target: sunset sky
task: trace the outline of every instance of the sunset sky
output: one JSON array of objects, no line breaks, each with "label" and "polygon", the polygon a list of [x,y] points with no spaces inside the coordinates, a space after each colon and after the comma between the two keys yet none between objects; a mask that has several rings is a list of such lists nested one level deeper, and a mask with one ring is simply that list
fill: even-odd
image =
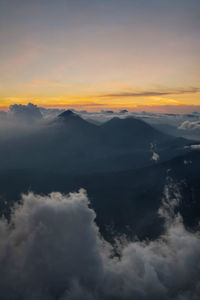
[{"label": "sunset sky", "polygon": [[127,108],[131,110],[143,110],[169,112],[187,112],[196,110],[200,111],[200,0],[194,0],[37,0],[33,1],[25,0],[0,0],[0,103],[1,109],[5,109],[12,103],[24,104],[31,102],[41,106],[54,107],[72,107],[78,109],[94,110]]}]

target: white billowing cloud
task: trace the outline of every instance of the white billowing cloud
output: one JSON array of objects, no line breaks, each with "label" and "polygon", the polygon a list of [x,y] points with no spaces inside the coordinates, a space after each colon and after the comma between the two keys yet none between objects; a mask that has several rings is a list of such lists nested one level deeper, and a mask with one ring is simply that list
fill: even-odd
[{"label": "white billowing cloud", "polygon": [[159,154],[155,152],[153,152],[152,156],[152,160],[156,161],[156,163],[159,159]]},{"label": "white billowing cloud", "polygon": [[42,129],[45,124],[45,121],[39,107],[31,103],[26,104],[28,105],[15,104],[10,106],[8,111],[6,112],[0,112],[0,139],[2,143],[4,139],[5,140],[8,140],[12,142],[18,138],[21,137],[26,137],[33,133]]},{"label": "white billowing cloud", "polygon": [[178,129],[183,130],[200,130],[200,121],[196,121],[192,122],[187,120],[183,122],[178,128]]},{"label": "white billowing cloud", "polygon": [[57,299],[57,293],[60,298],[65,291],[73,287],[74,282],[78,281],[81,285],[91,287],[97,285],[99,278],[103,273],[103,257],[105,253],[103,241],[99,238],[98,229],[94,222],[95,215],[94,211],[88,208],[88,201],[84,191],[80,191],[80,193],[64,196],[59,193],[53,193],[49,196],[44,196],[35,195],[31,193],[22,197],[23,204],[14,208],[10,225],[3,218],[0,223],[0,270],[4,276],[4,280],[0,282],[0,294],[2,299],[10,299],[19,295],[19,299]]},{"label": "white billowing cloud", "polygon": [[184,148],[194,150],[200,150],[200,145],[198,144],[194,145],[185,146]]},{"label": "white billowing cloud", "polygon": [[95,212],[88,207],[88,199],[84,189],[77,193],[72,193],[67,196],[59,193],[52,193],[47,196],[42,196],[31,193],[22,196],[21,204],[16,205],[13,209],[10,224],[2,217],[0,221],[0,298],[5,300],[9,299],[18,300],[30,300],[34,299],[41,300],[90,300],[113,299],[126,300],[138,299],[193,300],[200,299],[200,264],[199,260],[200,246],[200,237],[199,232],[193,233],[189,232],[185,229],[180,216],[173,213],[180,200],[180,195],[173,186],[168,186],[165,190],[165,196],[159,214],[165,219],[166,227],[164,235],[153,241],[130,241],[121,246],[121,252],[119,257],[113,256],[113,249],[111,245],[103,240],[95,223]]}]

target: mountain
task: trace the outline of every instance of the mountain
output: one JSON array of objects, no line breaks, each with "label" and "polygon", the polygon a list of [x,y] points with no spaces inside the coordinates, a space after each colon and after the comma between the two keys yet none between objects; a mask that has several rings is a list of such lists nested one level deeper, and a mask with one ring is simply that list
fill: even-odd
[{"label": "mountain", "polygon": [[35,168],[48,171],[64,172],[68,174],[74,175],[98,172],[118,171],[130,168],[139,168],[153,164],[152,156],[154,151],[158,152],[161,161],[163,161],[184,153],[184,146],[190,142],[186,140],[169,136],[153,128],[144,122],[131,117],[122,119],[115,118],[100,126],[95,125],[88,122],[70,110],[66,110],[48,124],[30,133],[29,135],[16,137],[14,140],[10,140],[6,143],[0,143],[0,154],[4,159],[1,163],[0,170],[4,169],[31,169]]},{"label": "mountain", "polygon": [[110,142],[117,146],[121,147],[125,146],[129,146],[133,145],[135,147],[148,146],[149,148],[150,143],[160,143],[170,139],[171,137],[155,129],[143,121],[132,117],[128,117],[123,119],[118,118],[114,118],[107,122],[102,125],[101,127],[106,137],[108,137]]},{"label": "mountain", "polygon": [[[185,181],[187,185],[183,194],[185,208],[183,212],[187,224],[192,224],[198,214],[199,180],[199,152],[190,152],[184,147],[191,142],[183,138],[178,138],[165,134],[142,121],[134,118],[114,118],[99,126],[89,123],[73,112],[69,110],[59,115],[54,121],[23,136],[21,135],[0,144],[0,154],[2,158],[0,168],[0,196],[8,200],[8,205],[1,202],[1,212],[7,212],[11,202],[18,199],[19,193],[33,190],[39,193],[48,193],[52,191],[70,192],[81,187],[87,188],[92,204],[97,212],[97,221],[103,233],[107,234],[107,227],[111,227],[120,232],[127,232],[129,227],[134,234],[142,237],[146,236],[151,237],[162,230],[161,221],[157,215],[157,210],[161,203],[163,189],[170,169],[170,176],[180,181]],[[154,162],[152,155],[158,159]],[[188,202],[189,196],[193,198]]]},{"label": "mountain", "polygon": [[[64,128],[66,129],[70,129],[78,131],[89,130],[93,130],[93,131],[98,127],[93,124],[90,123],[83,119],[77,114],[71,111],[71,110],[67,110],[57,116],[53,122],[55,124],[66,127]],[[78,133],[77,131],[76,133]]]}]

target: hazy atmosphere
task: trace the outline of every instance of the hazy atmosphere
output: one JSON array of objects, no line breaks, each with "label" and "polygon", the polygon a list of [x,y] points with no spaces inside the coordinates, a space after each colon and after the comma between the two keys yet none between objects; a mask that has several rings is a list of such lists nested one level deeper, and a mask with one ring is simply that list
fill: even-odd
[{"label": "hazy atmosphere", "polygon": [[0,253],[0,300],[200,300],[200,85],[199,81],[200,25],[200,0],[56,0],[0,0]]}]

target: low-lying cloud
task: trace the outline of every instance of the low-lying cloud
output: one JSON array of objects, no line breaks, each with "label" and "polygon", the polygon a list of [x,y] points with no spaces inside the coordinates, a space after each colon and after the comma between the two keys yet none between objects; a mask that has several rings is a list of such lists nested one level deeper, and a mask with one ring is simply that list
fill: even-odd
[{"label": "low-lying cloud", "polygon": [[200,150],[200,144],[196,144],[192,145],[186,146],[183,148],[194,150]]},{"label": "low-lying cloud", "polygon": [[33,299],[42,300],[67,300],[134,299],[160,299],[195,300],[200,298],[200,264],[199,260],[200,246],[200,232],[192,233],[186,230],[179,214],[175,214],[174,209],[180,201],[180,195],[172,185],[165,188],[165,195],[159,213],[165,220],[166,229],[164,235],[153,241],[134,241],[118,242],[120,250],[118,257],[114,255],[114,248],[102,238],[95,222],[95,212],[88,207],[89,203],[85,190],[65,195],[56,192],[46,196],[42,196],[31,193],[22,196],[21,203],[13,208],[10,223],[2,217],[0,221],[0,271],[1,275],[0,288],[0,299],[27,300]]},{"label": "low-lying cloud", "polygon": [[156,162],[158,162],[160,158],[159,154],[157,153],[156,146],[155,144],[151,143],[150,148],[150,149],[152,153],[152,158],[151,159]]},{"label": "low-lying cloud", "polygon": [[35,122],[41,119],[42,119],[42,115],[40,111],[39,107],[31,103],[26,104],[28,105],[15,104],[10,106],[9,109],[8,114],[8,118],[9,118],[16,121],[23,121],[29,123]]},{"label": "low-lying cloud", "polygon": [[183,130],[200,130],[200,120],[192,122],[187,120],[183,122],[178,128],[178,129]]},{"label": "low-lying cloud", "polygon": [[[79,110],[72,109],[73,112],[77,113],[81,117],[87,121],[94,124],[99,125],[106,122],[115,117],[121,118],[132,117],[140,119],[153,126],[157,129],[173,136],[179,136],[196,140],[200,140],[200,115],[197,111],[189,114],[169,114],[144,112],[133,112],[126,110],[113,111],[111,110],[103,110],[95,112],[91,112],[84,110]],[[30,134],[33,131],[37,131],[46,127],[60,114],[66,110],[62,109],[40,107],[29,102],[27,105],[21,105],[15,104],[10,106],[8,112],[4,111],[0,111],[0,138],[6,139],[6,140]],[[153,155],[153,160],[157,159],[157,156]]]}]

